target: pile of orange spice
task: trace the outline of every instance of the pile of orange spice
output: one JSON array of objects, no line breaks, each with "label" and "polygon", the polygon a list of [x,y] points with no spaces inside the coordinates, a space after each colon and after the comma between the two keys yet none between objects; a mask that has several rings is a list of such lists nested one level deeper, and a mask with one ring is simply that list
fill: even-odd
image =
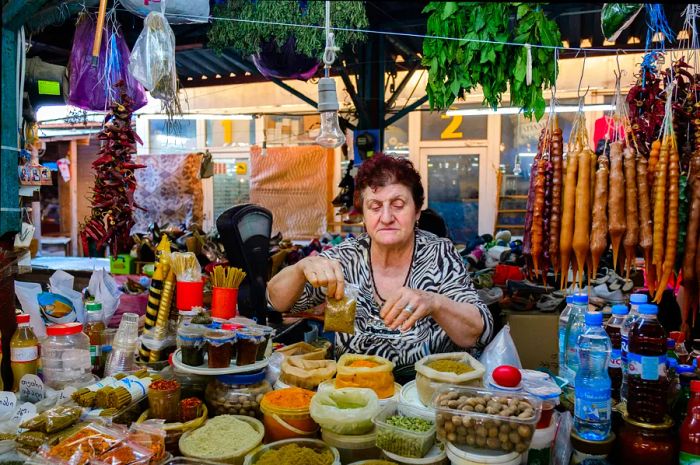
[{"label": "pile of orange spice", "polygon": [[270,405],[286,408],[304,408],[309,406],[312,398],[316,394],[312,391],[296,387],[288,388],[272,391],[264,395],[264,402]]},{"label": "pile of orange spice", "polygon": [[349,364],[348,366],[355,368],[363,367],[366,368],[374,368],[380,365],[379,364],[379,363],[373,361],[365,360],[356,360]]}]

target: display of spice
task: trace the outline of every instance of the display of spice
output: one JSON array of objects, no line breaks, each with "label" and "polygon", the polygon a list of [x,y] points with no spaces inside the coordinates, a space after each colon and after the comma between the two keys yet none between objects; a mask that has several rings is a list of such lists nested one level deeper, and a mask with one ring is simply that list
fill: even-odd
[{"label": "display of spice", "polygon": [[435,398],[437,434],[438,439],[448,441],[454,444],[486,449],[523,453],[527,450],[532,439],[538,414],[537,410],[531,401],[508,396],[466,395],[465,393],[451,390],[440,394]]},{"label": "display of spice", "polygon": [[79,407],[57,406],[45,411],[21,424],[21,428],[33,431],[37,431],[49,434],[62,430],[78,422],[81,416],[81,410]]},{"label": "display of spice", "polygon": [[236,365],[239,366],[252,365],[257,359],[258,348],[263,342],[265,338],[262,331],[256,330],[252,328],[243,328],[236,331],[236,353]]},{"label": "display of spice", "polygon": [[275,407],[292,408],[305,408],[309,407],[312,398],[315,394],[314,392],[301,388],[291,387],[289,388],[281,389],[270,392],[264,395],[264,402]]},{"label": "display of spice", "polygon": [[474,368],[467,363],[451,359],[439,359],[427,363],[426,366],[436,371],[443,372],[458,374],[462,374],[474,371]]},{"label": "display of spice", "polygon": [[122,441],[117,435],[106,429],[100,426],[95,425],[91,425],[84,428],[72,435],[64,439],[57,444],[41,454],[46,458],[61,461],[75,465],[86,465],[90,460],[99,456],[106,452]]},{"label": "display of spice", "polygon": [[151,451],[152,455],[150,463],[154,465],[162,461],[166,454],[165,445],[165,440],[166,434],[164,430],[158,426],[145,423],[133,423],[128,433],[127,439]]},{"label": "display of spice", "polygon": [[174,422],[179,421],[179,409],[181,390],[179,382],[175,380],[165,380],[161,379],[151,383],[148,391],[149,417],[163,419],[167,422]]},{"label": "display of spice", "polygon": [[179,421],[184,422],[188,422],[193,420],[199,417],[201,413],[202,409],[202,401],[195,397],[189,397],[191,398],[184,399],[180,401],[179,412]]},{"label": "display of spice", "polygon": [[207,460],[215,460],[242,454],[251,450],[259,444],[262,438],[261,434],[253,428],[250,423],[238,419],[230,415],[221,415],[208,420],[204,426],[193,431],[181,439],[179,445],[181,450],[185,455]]},{"label": "display of spice", "polygon": [[230,366],[231,361],[233,354],[233,346],[236,341],[235,333],[230,331],[218,330],[211,330],[204,333],[204,339],[207,345],[208,363],[208,368],[226,368]]},{"label": "display of spice", "polygon": [[320,451],[312,448],[300,446],[296,444],[289,444],[277,449],[271,449],[264,453],[260,457],[255,463],[255,465],[295,465],[299,464],[310,465],[332,465],[334,461],[334,457],[331,451],[326,449]]},{"label": "display of spice", "polygon": [[230,414],[260,417],[260,404],[264,395],[272,390],[269,382],[265,380],[265,371],[247,375],[221,375],[211,380],[205,391],[205,400],[212,415]]},{"label": "display of spice", "polygon": [[109,465],[147,465],[151,460],[153,453],[149,450],[129,441],[125,441],[101,455],[96,459],[100,464]]},{"label": "display of spice", "polygon": [[[397,414],[388,416],[377,422],[377,430],[376,443],[377,447],[384,450],[398,455],[404,457],[417,458],[421,458],[425,456],[434,444],[435,430],[433,422],[421,417]],[[396,411],[395,406],[392,410]]]}]

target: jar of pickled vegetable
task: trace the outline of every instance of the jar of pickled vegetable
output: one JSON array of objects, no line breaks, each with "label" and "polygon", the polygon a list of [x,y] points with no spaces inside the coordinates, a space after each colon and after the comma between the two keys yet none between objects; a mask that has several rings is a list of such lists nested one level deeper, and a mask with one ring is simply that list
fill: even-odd
[{"label": "jar of pickled vegetable", "polygon": [[620,431],[619,449],[620,463],[627,463],[637,465],[671,465],[677,463],[678,451],[678,441],[672,430],[673,423],[669,416],[662,423],[653,424],[638,422],[626,415],[623,416],[624,422]]},{"label": "jar of pickled vegetable", "polygon": [[230,366],[231,360],[233,353],[233,347],[236,340],[236,334],[230,331],[218,330],[212,330],[204,333],[204,339],[207,345],[208,359],[208,368],[226,368]]}]

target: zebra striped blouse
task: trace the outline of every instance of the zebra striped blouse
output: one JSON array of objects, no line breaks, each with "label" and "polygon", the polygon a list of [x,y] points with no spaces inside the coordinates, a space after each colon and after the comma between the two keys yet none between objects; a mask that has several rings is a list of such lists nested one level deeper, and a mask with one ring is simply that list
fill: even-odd
[{"label": "zebra striped blouse", "polygon": [[[345,353],[358,353],[382,356],[395,363],[397,371],[410,367],[426,355],[464,350],[452,342],[442,328],[430,317],[421,319],[409,330],[403,333],[398,330],[390,330],[380,317],[380,306],[376,301],[369,261],[370,239],[366,233],[356,238],[350,238],[333,248],[322,252],[321,256],[340,261],[346,281],[358,286],[360,291],[357,306],[355,334],[337,333],[335,344],[336,358]],[[461,257],[449,240],[439,238],[434,234],[417,229],[414,254],[406,286],[445,295],[455,301],[473,304],[477,307],[483,320],[483,332],[474,348],[469,351],[476,357],[492,337],[493,317],[485,304],[481,302],[473,286]],[[324,302],[326,297],[323,288],[314,288],[307,282],[301,296],[292,308],[292,312],[304,311]]]}]

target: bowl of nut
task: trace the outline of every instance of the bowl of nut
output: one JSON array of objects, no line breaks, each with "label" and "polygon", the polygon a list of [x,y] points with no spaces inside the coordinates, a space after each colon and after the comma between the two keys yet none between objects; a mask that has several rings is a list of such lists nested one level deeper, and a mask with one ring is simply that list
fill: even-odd
[{"label": "bowl of nut", "polygon": [[436,391],[432,402],[436,410],[436,429],[437,439],[455,445],[496,451],[522,453],[528,450],[534,434],[537,422],[541,414],[541,401],[537,398],[526,395],[480,388],[445,386]]}]

